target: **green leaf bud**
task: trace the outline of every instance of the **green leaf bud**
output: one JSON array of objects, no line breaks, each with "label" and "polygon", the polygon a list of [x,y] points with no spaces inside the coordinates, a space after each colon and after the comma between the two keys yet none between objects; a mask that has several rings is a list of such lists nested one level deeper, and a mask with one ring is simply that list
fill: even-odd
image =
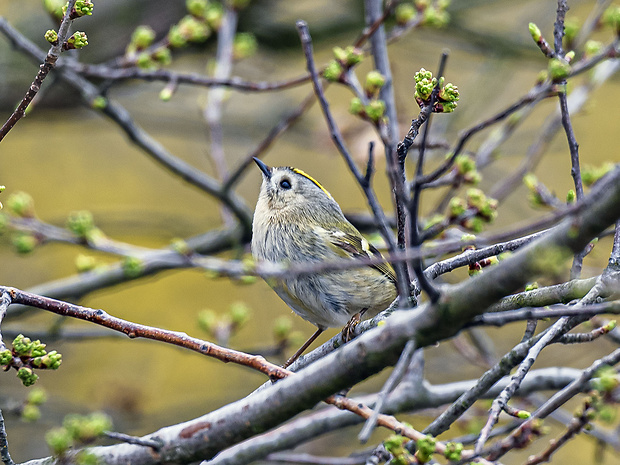
[{"label": "green leaf bud", "polygon": [[431,228],[436,225],[440,224],[446,220],[445,216],[441,214],[437,214],[433,215],[425,221],[424,225],[423,230],[427,230]]},{"label": "green leaf bud", "polygon": [[64,428],[60,427],[61,428],[55,428],[49,431],[45,435],[45,439],[48,446],[51,450],[54,455],[60,455],[67,451],[73,444],[73,440],[71,436],[68,431]]},{"label": "green leaf bud", "polygon": [[31,234],[27,233],[18,233],[13,237],[12,242],[18,253],[23,254],[27,254],[33,251],[38,244],[37,238]]},{"label": "green leaf bud", "polygon": [[331,82],[335,82],[339,81],[342,75],[343,71],[342,65],[336,60],[331,60],[323,72],[323,76],[327,81]]},{"label": "green leaf bud", "polygon": [[432,6],[428,6],[424,11],[424,24],[428,26],[439,28],[443,27],[449,23],[450,17],[448,13],[444,10],[441,10]]},{"label": "green leaf bud", "polygon": [[538,289],[539,288],[539,284],[536,282],[531,282],[533,283],[529,283],[525,286],[524,290],[527,292]]},{"label": "green leaf bud", "polygon": [[249,307],[243,302],[236,302],[231,304],[229,312],[231,318],[231,322],[238,327],[239,327],[246,323],[250,319],[251,311]]},{"label": "green leaf bud", "polygon": [[620,384],[618,377],[618,375],[613,367],[607,366],[603,366],[596,372],[595,376],[592,381],[594,388],[599,391],[608,393],[612,391],[617,388]]},{"label": "green leaf bud", "polygon": [[538,188],[539,183],[537,178],[534,174],[530,173],[527,173],[523,178],[523,182],[526,187],[531,191],[536,191]]},{"label": "green leaf bud", "polygon": [[79,273],[83,273],[94,270],[97,265],[97,259],[92,256],[84,254],[78,254],[75,260],[75,264],[76,268]]},{"label": "green leaf bud", "polygon": [[466,191],[466,195],[467,203],[470,207],[475,208],[479,210],[483,208],[487,201],[487,197],[481,189],[475,188],[471,188]]},{"label": "green leaf bud", "polygon": [[447,442],[445,450],[444,455],[448,460],[453,461],[458,461],[461,459],[461,455],[463,450],[463,444],[454,442]]},{"label": "green leaf bud", "polygon": [[77,452],[75,456],[76,465],[101,465],[99,457],[95,453],[91,452],[87,449],[85,449]]},{"label": "green leaf bud", "polygon": [[186,0],[186,7],[189,13],[199,18],[204,19],[208,8],[208,0]]},{"label": "green leaf bud", "polygon": [[57,44],[58,40],[58,35],[56,31],[51,29],[47,30],[44,36],[46,40],[47,41],[52,44]]},{"label": "green leaf bud", "polygon": [[564,23],[564,39],[569,45],[573,42],[578,33],[580,29],[580,25],[579,21],[575,18],[567,18]]},{"label": "green leaf bud", "polygon": [[439,99],[446,102],[454,102],[458,101],[460,97],[459,94],[458,87],[448,82],[445,86],[440,89],[438,96]]},{"label": "green leaf bud", "polygon": [[433,110],[433,112],[440,113],[450,113],[454,111],[457,107],[457,103],[455,102],[438,102]]},{"label": "green leaf bud", "polygon": [[125,258],[122,264],[123,271],[125,276],[129,278],[136,278],[142,275],[144,270],[144,266],[143,261],[136,257],[125,257]]},{"label": "green leaf bud", "polygon": [[384,115],[386,110],[386,106],[384,101],[380,100],[373,100],[365,107],[365,111],[369,119],[377,123]]},{"label": "green leaf bud", "polygon": [[88,442],[99,437],[112,428],[112,421],[108,416],[100,412],[96,412],[86,416],[72,414],[66,416],[63,422],[63,426],[69,434],[72,439],[82,442]]},{"label": "green leaf bud", "polygon": [[166,47],[159,47],[154,51],[152,55],[152,59],[156,61],[159,65],[164,66],[171,64],[172,60],[172,55],[170,49]]},{"label": "green leaf bud", "polygon": [[413,5],[409,3],[400,3],[395,10],[395,17],[397,24],[403,26],[413,20],[417,16],[417,12]]},{"label": "green leaf bud", "polygon": [[27,404],[22,407],[21,416],[22,421],[27,422],[34,422],[40,419],[41,415],[41,411],[37,405]]},{"label": "green leaf bud", "polygon": [[208,25],[214,30],[218,30],[221,26],[222,21],[224,13],[223,6],[219,3],[213,3],[209,5],[207,11],[205,15],[205,19]]},{"label": "green leaf bud", "polygon": [[[592,186],[595,183],[614,168],[614,164],[612,163],[608,162],[599,167],[596,167],[588,165],[584,166],[581,171],[583,184],[588,187]],[[8,207],[8,201],[7,204]]]},{"label": "green leaf bud", "polygon": [[487,259],[488,265],[486,266],[490,266],[497,265],[499,262],[499,258],[498,260],[497,256],[492,256]]},{"label": "green leaf bud", "polygon": [[192,251],[188,244],[185,240],[179,238],[175,238],[171,243],[171,249],[178,253],[182,255],[188,255],[192,253]]},{"label": "green leaf bud", "polygon": [[[71,18],[74,19],[78,17],[87,16],[92,15],[93,7],[94,9],[94,4],[89,0],[76,0],[73,8],[71,14]],[[63,9],[63,13],[65,12],[68,5],[68,2]]]},{"label": "green leaf bud", "polygon": [[470,184],[474,185],[478,185],[482,179],[482,175],[479,171],[473,170],[475,171],[471,171],[464,174],[463,177],[464,182]]},{"label": "green leaf bud", "polygon": [[140,69],[149,70],[153,70],[158,68],[157,63],[152,59],[150,54],[145,52],[141,52],[138,56],[136,60],[136,64]]},{"label": "green leaf bud", "polygon": [[620,5],[613,4],[606,9],[602,16],[601,20],[604,25],[612,28],[616,34],[620,34]]},{"label": "green leaf bud", "polygon": [[30,353],[31,358],[32,357],[37,357],[42,356],[46,354],[46,349],[45,351],[46,344],[41,343],[40,340],[35,340],[37,341],[33,341],[32,346]]},{"label": "green leaf bud", "polygon": [[21,367],[17,372],[17,376],[22,382],[22,383],[26,388],[34,384],[39,377],[35,374],[31,368],[27,367]]},{"label": "green leaf bud", "polygon": [[450,218],[455,218],[463,214],[467,210],[467,206],[466,202],[462,199],[458,197],[454,197],[450,199],[448,209]]},{"label": "green leaf bud", "polygon": [[95,227],[94,220],[92,213],[83,209],[82,211],[75,211],[70,213],[67,219],[66,226],[71,232],[80,238],[86,238],[87,234]]},{"label": "green leaf bud", "polygon": [[529,31],[533,39],[538,44],[542,37],[542,34],[539,28],[535,23],[531,22],[528,24]]},{"label": "green leaf bud", "polygon": [[87,36],[85,32],[76,31],[67,41],[67,49],[80,49],[88,45],[88,40]]},{"label": "green leaf bud", "polygon": [[282,316],[275,319],[273,330],[274,338],[279,342],[287,339],[291,332],[293,327],[293,324],[290,318],[286,316]]},{"label": "green leaf bud", "polygon": [[363,52],[359,49],[352,46],[348,46],[344,49],[337,47],[333,47],[333,53],[337,61],[343,66],[348,68],[357,64],[362,61],[363,57]]},{"label": "green leaf bud", "polygon": [[466,233],[461,236],[460,239],[461,242],[468,242],[475,241],[476,237],[476,236],[472,234]]},{"label": "green leaf bud", "polygon": [[150,26],[146,25],[141,25],[136,28],[132,34],[131,39],[131,44],[138,50],[144,49],[150,46],[154,42],[156,35],[155,31]]},{"label": "green leaf bud", "polygon": [[549,62],[548,68],[548,72],[550,77],[552,81],[557,82],[563,80],[568,77],[571,71],[571,67],[567,61],[559,58],[552,58]]},{"label": "green leaf bud", "polygon": [[347,57],[347,53],[346,52],[343,48],[339,47],[334,47],[332,50],[333,54],[337,61],[344,65],[345,64],[346,64]]},{"label": "green leaf bud", "polygon": [[257,282],[257,277],[252,275],[244,275],[240,277],[238,281],[240,284],[247,285],[253,284]]},{"label": "green leaf bud", "polygon": [[178,25],[173,25],[170,29],[168,35],[168,41],[171,47],[180,48],[186,46],[188,41],[182,32],[182,31]]},{"label": "green leaf bud", "polygon": [[33,345],[32,341],[28,338],[23,335],[24,334],[20,334],[12,341],[13,348],[15,352],[18,356],[29,356]]},{"label": "green leaf bud", "polygon": [[349,111],[351,114],[361,116],[365,114],[364,106],[360,98],[356,97],[353,97],[350,102]]},{"label": "green leaf bud", "polygon": [[63,6],[67,2],[64,0],[43,0],[44,7],[47,12],[52,15],[55,19],[60,20],[63,16]]},{"label": "green leaf bud", "polygon": [[603,405],[600,409],[598,413],[598,419],[603,422],[612,425],[616,420],[617,416],[617,412],[615,408],[609,405]]},{"label": "green leaf bud", "polygon": [[463,175],[472,171],[476,170],[476,163],[473,157],[469,155],[465,154],[460,154],[455,158],[454,163],[460,175]]},{"label": "green leaf bud", "polygon": [[481,233],[484,227],[484,223],[483,220],[479,217],[470,217],[472,218],[467,218],[463,223],[463,227],[475,233]]},{"label": "green leaf bud", "polygon": [[565,58],[569,63],[574,59],[575,55],[575,51],[573,49],[565,54]]},{"label": "green leaf bud", "polygon": [[47,394],[44,388],[33,388],[29,393],[27,397],[27,403],[34,405],[41,405],[47,402]]},{"label": "green leaf bud", "polygon": [[160,91],[159,95],[159,99],[164,102],[166,102],[170,101],[173,95],[173,90],[171,87],[167,86]]},{"label": "green leaf bud", "polygon": [[415,456],[421,463],[425,463],[429,461],[434,453],[435,449],[436,439],[429,435],[424,437],[417,440],[416,443],[417,450]]},{"label": "green leaf bud", "polygon": [[196,43],[203,42],[211,35],[211,30],[206,23],[197,19],[192,16],[186,16],[179,21],[178,26],[181,34],[185,39],[187,41]]},{"label": "green leaf bud", "polygon": [[34,217],[34,202],[32,197],[28,194],[21,191],[19,191],[14,193],[9,196],[6,202],[7,207],[11,212],[17,216],[27,218]]},{"label": "green leaf bud", "polygon": [[589,57],[597,54],[603,49],[603,45],[600,41],[592,40],[587,40],[584,46],[584,51],[585,55]]},{"label": "green leaf bud", "polygon": [[246,33],[240,33],[235,36],[233,46],[233,58],[238,60],[250,57],[255,54],[258,48],[258,44],[256,39],[254,35],[250,33],[244,32]]},{"label": "green leaf bud", "polygon": [[91,107],[94,109],[98,110],[102,110],[106,107],[108,102],[106,98],[100,95],[92,99],[91,103]]},{"label": "green leaf bud", "polygon": [[375,96],[384,85],[386,80],[384,76],[379,72],[374,70],[367,73],[364,89],[368,96]]},{"label": "green leaf bud", "polygon": [[213,330],[217,324],[218,319],[217,315],[213,310],[209,309],[205,309],[200,311],[198,315],[198,324],[200,328],[204,331],[211,334]]},{"label": "green leaf bud", "polygon": [[575,203],[576,199],[576,194],[574,189],[571,189],[567,192],[566,199],[567,204],[571,204]]},{"label": "green leaf bud", "polygon": [[520,419],[528,419],[531,417],[531,413],[528,412],[524,410],[518,410],[517,413],[517,417]]},{"label": "green leaf bud", "polygon": [[416,99],[419,99],[423,101],[427,101],[430,97],[433,90],[437,82],[435,77],[434,79],[431,72],[421,68],[414,76],[416,90],[415,95]]},{"label": "green leaf bud", "polygon": [[0,351],[0,365],[6,366],[7,365],[12,362],[13,358],[13,355],[11,351],[7,349]]}]

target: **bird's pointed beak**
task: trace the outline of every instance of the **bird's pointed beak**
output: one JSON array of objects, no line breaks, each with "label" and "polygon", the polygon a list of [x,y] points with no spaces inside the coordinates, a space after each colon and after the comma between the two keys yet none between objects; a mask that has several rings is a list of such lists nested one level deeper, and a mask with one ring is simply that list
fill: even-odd
[{"label": "bird's pointed beak", "polygon": [[270,179],[272,174],[272,169],[267,165],[259,159],[255,157],[253,157],[254,162],[258,165],[259,169],[261,170],[266,179]]}]

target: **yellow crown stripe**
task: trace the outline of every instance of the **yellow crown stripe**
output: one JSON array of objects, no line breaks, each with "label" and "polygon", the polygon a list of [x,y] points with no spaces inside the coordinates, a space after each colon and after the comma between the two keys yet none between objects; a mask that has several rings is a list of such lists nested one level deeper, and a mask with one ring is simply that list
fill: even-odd
[{"label": "yellow crown stripe", "polygon": [[315,179],[313,177],[301,170],[296,168],[291,168],[293,172],[294,172],[306,178],[312,182],[331,198],[332,198],[331,194]]}]

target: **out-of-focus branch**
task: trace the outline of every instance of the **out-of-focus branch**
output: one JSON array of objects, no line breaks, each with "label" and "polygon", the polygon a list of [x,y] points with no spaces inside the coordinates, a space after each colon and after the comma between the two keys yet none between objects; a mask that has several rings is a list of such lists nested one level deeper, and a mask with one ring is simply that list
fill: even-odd
[{"label": "out-of-focus branch", "polygon": [[[142,149],[149,156],[182,179],[213,196],[219,200],[231,210],[245,228],[245,238],[249,237],[251,229],[251,212],[240,197],[230,192],[224,192],[221,185],[214,179],[167,151],[164,147],[133,121],[128,111],[119,104],[101,96],[97,88],[91,83],[76,73],[66,68],[60,68],[56,70],[63,80],[78,91],[85,104],[90,107],[94,106],[99,108],[101,112],[115,122],[125,132],[132,142]],[[36,60],[42,60],[43,52],[1,17],[0,19],[0,31],[20,49]]]},{"label": "out-of-focus branch", "polygon": [[99,78],[110,80],[119,80],[137,79],[145,81],[158,81],[167,82],[174,81],[179,85],[183,84],[204,87],[226,87],[243,92],[264,92],[288,89],[308,83],[310,79],[309,74],[281,81],[248,81],[237,76],[223,78],[206,76],[198,73],[183,73],[165,69],[147,70],[135,67],[129,68],[114,68],[104,65],[92,65],[61,59],[58,63],[58,67],[67,67],[84,77]]}]

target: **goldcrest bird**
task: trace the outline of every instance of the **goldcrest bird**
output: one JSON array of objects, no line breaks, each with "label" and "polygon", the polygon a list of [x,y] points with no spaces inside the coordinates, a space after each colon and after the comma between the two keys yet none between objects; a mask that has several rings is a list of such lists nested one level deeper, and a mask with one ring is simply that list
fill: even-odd
[{"label": "goldcrest bird", "polygon": [[[313,264],[324,261],[333,261],[344,258],[381,257],[380,252],[365,239],[361,234],[345,217],[340,207],[327,190],[312,177],[299,169],[287,167],[269,167],[259,159],[253,158],[262,172],[262,182],[253,220],[252,255],[257,260],[299,265],[303,263]],[[288,367],[326,328],[346,325],[350,321],[359,320],[362,315],[373,316],[387,308],[397,295],[396,280],[393,269],[388,262],[360,267],[298,275],[267,280],[269,284],[283,301],[297,314],[319,328],[311,337],[283,366]]]}]

